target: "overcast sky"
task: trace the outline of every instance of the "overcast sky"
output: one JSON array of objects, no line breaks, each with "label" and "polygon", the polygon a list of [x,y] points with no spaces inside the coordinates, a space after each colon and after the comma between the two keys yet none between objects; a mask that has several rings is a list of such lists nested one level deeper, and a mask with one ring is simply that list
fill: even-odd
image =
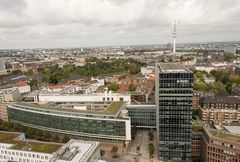
[{"label": "overcast sky", "polygon": [[47,48],[52,47],[73,47],[117,45],[150,44],[159,44],[171,42],[171,38],[174,19],[177,19],[177,42],[194,42],[217,41],[226,41],[239,40],[240,36],[240,0],[0,0],[0,48],[34,48],[43,47]]}]

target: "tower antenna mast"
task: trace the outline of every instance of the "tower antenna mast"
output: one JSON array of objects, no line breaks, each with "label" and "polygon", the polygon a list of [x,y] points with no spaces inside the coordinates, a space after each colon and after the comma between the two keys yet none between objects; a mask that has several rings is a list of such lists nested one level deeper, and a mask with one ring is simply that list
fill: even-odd
[{"label": "tower antenna mast", "polygon": [[174,23],[173,32],[172,38],[173,36],[173,54],[175,54],[176,50],[176,39],[177,35],[176,30],[176,26],[177,24],[175,19]]}]

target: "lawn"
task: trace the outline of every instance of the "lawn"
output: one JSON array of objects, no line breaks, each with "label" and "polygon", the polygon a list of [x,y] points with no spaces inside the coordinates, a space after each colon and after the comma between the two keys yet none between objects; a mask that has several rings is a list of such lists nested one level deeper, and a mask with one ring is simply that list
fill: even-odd
[{"label": "lawn", "polygon": [[199,125],[195,124],[193,124],[192,127],[193,132],[203,132],[203,127]]},{"label": "lawn", "polygon": [[57,144],[51,144],[45,143],[35,142],[19,141],[15,141],[16,145],[12,148],[15,149],[22,150],[22,149],[26,150],[26,148],[32,148],[27,150],[30,151],[39,152],[46,153],[52,153],[58,150],[61,146],[59,143],[59,145]]},{"label": "lawn", "polygon": [[106,108],[104,112],[108,114],[114,114],[123,104],[123,102],[119,101],[114,101],[116,102],[112,102],[111,105],[110,105]]},{"label": "lawn", "polygon": [[58,150],[62,145],[60,144],[55,144],[39,142],[38,141],[34,142],[29,142],[26,140],[16,140],[14,139],[20,135],[21,134],[16,133],[12,133],[0,132],[0,143],[4,143],[15,144],[12,148],[12,149],[25,150],[37,152],[48,153],[52,153]]},{"label": "lawn", "polygon": [[214,131],[212,130],[209,132],[214,136],[216,137],[225,139],[234,141],[239,142],[240,142],[240,137],[238,135],[234,135],[227,133]]},{"label": "lawn", "polygon": [[0,132],[0,142],[7,143],[11,141],[15,138],[19,136],[21,134],[14,133],[10,133]]}]

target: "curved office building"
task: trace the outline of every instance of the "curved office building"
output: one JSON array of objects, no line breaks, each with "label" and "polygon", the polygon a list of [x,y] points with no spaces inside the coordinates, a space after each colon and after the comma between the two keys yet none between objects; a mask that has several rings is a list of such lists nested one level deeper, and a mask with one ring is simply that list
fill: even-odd
[{"label": "curved office building", "polygon": [[111,104],[101,108],[97,107],[92,108],[92,105],[88,105],[86,109],[83,110],[78,108],[63,108],[59,105],[54,104],[40,105],[37,104],[15,103],[8,106],[8,111],[9,121],[12,123],[16,123],[27,126],[44,130],[61,133],[91,138],[126,141],[131,140],[131,125],[130,118],[122,113],[124,102],[112,102]]}]

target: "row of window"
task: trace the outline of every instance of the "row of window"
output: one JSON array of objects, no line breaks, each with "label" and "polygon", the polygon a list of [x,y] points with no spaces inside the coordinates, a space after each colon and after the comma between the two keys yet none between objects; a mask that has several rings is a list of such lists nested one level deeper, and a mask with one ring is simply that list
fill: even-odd
[{"label": "row of window", "polygon": [[168,90],[164,89],[160,89],[159,92],[159,94],[191,94],[194,92],[192,90],[188,90],[178,89],[172,89]]},{"label": "row of window", "polygon": [[187,78],[193,78],[193,74],[191,73],[159,73],[159,78],[180,78],[184,79]]},{"label": "row of window", "polygon": [[185,83],[186,84],[182,83],[180,84],[178,83],[163,83],[159,85],[159,89],[166,88],[192,88],[193,86],[193,84]]},{"label": "row of window", "polygon": [[236,150],[239,150],[240,152],[240,147],[238,146],[233,145],[228,143],[224,143],[219,141],[214,140],[210,142],[213,142],[211,143],[218,145],[227,147],[232,148]]},{"label": "row of window", "polygon": [[[21,158],[19,157],[30,158],[35,158],[39,160],[41,159],[42,160],[48,160],[50,157],[46,155],[44,156],[45,155],[41,155],[34,153],[27,153],[16,151],[1,150],[0,153],[1,151],[1,155],[7,155],[4,157],[13,157],[15,156]],[[0,158],[1,160],[1,156]]]},{"label": "row of window", "polygon": [[0,160],[6,161],[10,161],[25,162],[47,162],[50,160],[43,160],[35,159],[21,158],[17,158],[11,157],[4,155],[0,155]]},{"label": "row of window", "polygon": [[121,136],[125,137],[125,121],[107,120],[98,120],[83,118],[62,117],[42,114],[28,112],[14,109],[9,109],[8,114],[9,112],[9,117],[10,121],[12,120],[19,121],[25,123],[31,124],[37,126],[62,130],[71,131],[78,133],[80,132],[84,133],[99,134],[117,136]]}]

